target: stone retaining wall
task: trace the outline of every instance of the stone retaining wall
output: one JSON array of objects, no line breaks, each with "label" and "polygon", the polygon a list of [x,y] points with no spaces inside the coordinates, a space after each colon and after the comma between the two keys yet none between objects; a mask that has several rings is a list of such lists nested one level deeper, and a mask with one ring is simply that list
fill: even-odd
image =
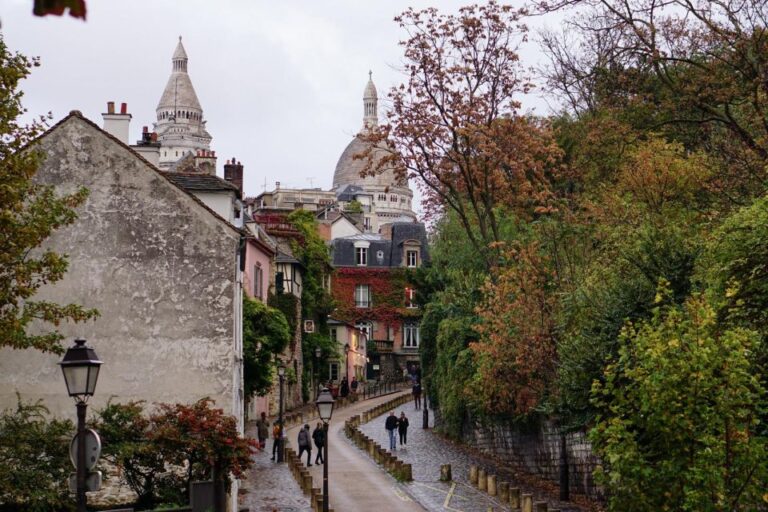
[{"label": "stone retaining wall", "polygon": [[[464,442],[486,453],[500,458],[505,461],[526,471],[557,482],[559,482],[561,434],[552,422],[546,422],[539,427],[527,432],[508,424],[496,424],[484,425],[477,422],[467,422],[464,426],[465,437]],[[599,458],[593,453],[591,445],[584,432],[574,432],[566,435],[566,444],[570,490],[598,499],[602,496],[601,489],[595,484],[593,472],[600,463]],[[439,415],[436,411],[436,424],[439,425]]]}]

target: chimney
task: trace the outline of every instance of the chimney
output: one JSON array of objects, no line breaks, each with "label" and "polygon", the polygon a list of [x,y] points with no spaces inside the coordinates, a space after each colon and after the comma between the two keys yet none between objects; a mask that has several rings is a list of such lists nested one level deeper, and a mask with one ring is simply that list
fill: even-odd
[{"label": "chimney", "polygon": [[157,136],[155,132],[150,133],[148,127],[144,126],[142,129],[142,134],[141,139],[137,141],[136,145],[132,146],[135,151],[141,155],[148,161],[156,167],[159,167],[160,145],[157,141]]},{"label": "chimney", "polygon": [[277,180],[275,187],[276,190],[279,190],[280,188],[280,184],[282,184],[278,181]]},{"label": "chimney", "polygon": [[230,161],[229,159],[224,166],[224,179],[237,187],[241,195],[243,191],[243,165],[233,157]]},{"label": "chimney", "polygon": [[103,121],[103,130],[110,134],[125,144],[129,145],[129,128],[132,115],[127,113],[127,103],[121,103],[121,114],[115,113],[115,103],[111,101],[107,103],[107,113],[102,113]]}]

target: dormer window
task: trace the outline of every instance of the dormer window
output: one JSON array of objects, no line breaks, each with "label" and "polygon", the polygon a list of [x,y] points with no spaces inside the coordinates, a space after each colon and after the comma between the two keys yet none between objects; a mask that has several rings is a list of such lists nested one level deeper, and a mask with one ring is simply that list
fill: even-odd
[{"label": "dormer window", "polygon": [[418,250],[406,250],[406,266],[409,268],[416,268],[418,265]]},{"label": "dormer window", "polygon": [[356,265],[361,266],[367,266],[368,248],[366,247],[356,247],[355,250]]}]

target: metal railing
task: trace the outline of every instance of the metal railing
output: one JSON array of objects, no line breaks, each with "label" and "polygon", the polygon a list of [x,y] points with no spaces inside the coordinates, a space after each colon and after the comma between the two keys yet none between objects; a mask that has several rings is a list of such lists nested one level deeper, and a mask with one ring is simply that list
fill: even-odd
[{"label": "metal railing", "polygon": [[363,399],[363,400],[396,392],[403,389],[409,385],[407,382],[399,381],[400,382],[390,381],[388,382],[368,382],[358,388],[357,392],[358,398]]}]

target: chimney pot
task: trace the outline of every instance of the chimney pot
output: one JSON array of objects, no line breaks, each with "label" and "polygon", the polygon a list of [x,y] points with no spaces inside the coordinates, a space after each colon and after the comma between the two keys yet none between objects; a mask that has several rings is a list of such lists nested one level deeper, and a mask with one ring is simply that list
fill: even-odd
[{"label": "chimney pot", "polygon": [[115,103],[112,101],[108,102],[107,103],[107,113],[110,114],[114,114],[115,108]]},{"label": "chimney pot", "polygon": [[144,133],[148,133],[148,126],[143,126],[142,131]]},{"label": "chimney pot", "polygon": [[151,141],[153,142],[157,142],[157,134],[156,132],[152,132],[151,135]]},{"label": "chimney pot", "polygon": [[127,114],[127,103],[121,103],[121,109],[120,113],[123,114]]}]

